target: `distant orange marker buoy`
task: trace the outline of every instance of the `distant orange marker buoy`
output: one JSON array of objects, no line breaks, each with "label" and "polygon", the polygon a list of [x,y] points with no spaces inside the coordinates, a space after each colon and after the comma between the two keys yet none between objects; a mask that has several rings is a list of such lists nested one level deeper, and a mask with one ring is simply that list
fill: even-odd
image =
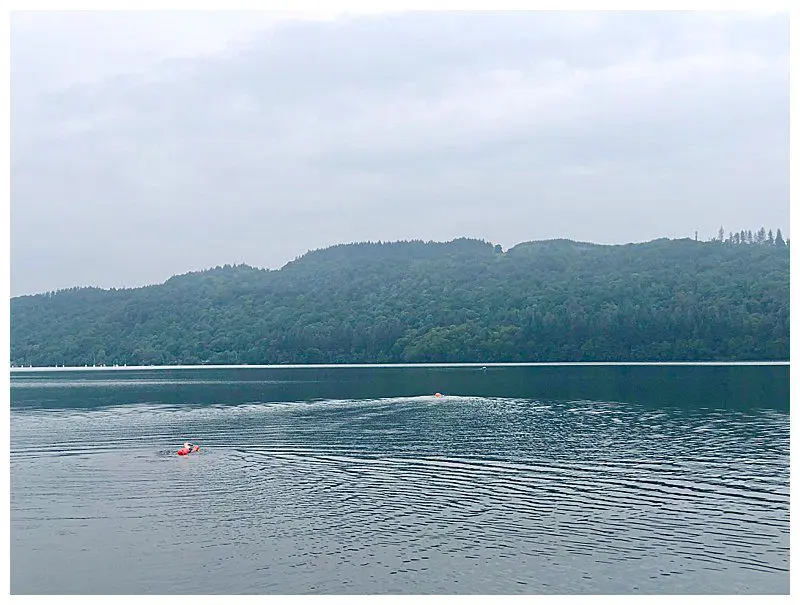
[{"label": "distant orange marker buoy", "polygon": [[433,396],[438,397],[442,397],[444,396],[440,393],[438,392]]}]

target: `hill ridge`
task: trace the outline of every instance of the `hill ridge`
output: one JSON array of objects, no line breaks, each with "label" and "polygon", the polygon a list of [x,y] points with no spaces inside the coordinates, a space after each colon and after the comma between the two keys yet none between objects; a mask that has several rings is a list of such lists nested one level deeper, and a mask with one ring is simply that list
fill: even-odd
[{"label": "hill ridge", "polygon": [[486,240],[458,238],[449,242],[369,242],[342,244],[309,252],[275,271],[242,265],[225,265],[172,277],[161,284],[129,289],[73,288],[51,293],[18,297],[11,299],[11,362],[18,365],[257,363],[360,363],[488,361],[717,361],[788,360],[789,248],[663,238],[641,243],[603,245],[563,239],[522,242],[506,251]]}]

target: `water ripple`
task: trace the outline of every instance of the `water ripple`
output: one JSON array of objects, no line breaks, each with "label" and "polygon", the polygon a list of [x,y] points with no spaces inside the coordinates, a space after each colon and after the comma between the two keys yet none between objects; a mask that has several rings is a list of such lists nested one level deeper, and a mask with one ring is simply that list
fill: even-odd
[{"label": "water ripple", "polygon": [[[91,587],[147,591],[264,592],[630,592],[640,590],[683,592],[727,591],[732,577],[762,593],[788,591],[788,418],[783,414],[688,410],[655,412],[624,403],[575,401],[566,402],[453,396],[439,402],[430,397],[184,406],[147,403],[91,409],[12,409],[11,419],[12,578],[18,587],[45,581],[33,570],[34,560],[51,566],[53,587],[79,592]],[[201,442],[201,454],[179,459],[173,452],[185,438]],[[137,562],[124,578],[109,568],[110,555]],[[198,573],[218,577],[217,584],[205,584],[182,566],[189,550]],[[112,548],[100,538],[115,535]]]}]

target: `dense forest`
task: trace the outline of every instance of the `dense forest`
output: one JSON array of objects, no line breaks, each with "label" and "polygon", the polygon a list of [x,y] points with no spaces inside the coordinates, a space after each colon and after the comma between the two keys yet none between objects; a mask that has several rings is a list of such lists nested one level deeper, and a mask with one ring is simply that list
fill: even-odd
[{"label": "dense forest", "polygon": [[783,360],[789,357],[789,250],[784,238],[741,232],[725,240],[721,229],[719,238],[709,242],[661,239],[646,243],[607,246],[559,240],[522,243],[507,251],[484,241],[461,239],[446,243],[416,241],[341,245],[308,253],[274,272],[238,264],[174,277],[162,284],[132,289],[77,288],[11,299],[11,361],[15,366],[100,365],[346,363],[556,361]]}]

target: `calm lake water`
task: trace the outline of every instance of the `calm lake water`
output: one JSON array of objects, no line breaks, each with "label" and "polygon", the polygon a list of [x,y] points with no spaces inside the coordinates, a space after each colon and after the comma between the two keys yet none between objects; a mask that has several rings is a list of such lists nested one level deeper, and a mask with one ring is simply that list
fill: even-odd
[{"label": "calm lake water", "polygon": [[[434,593],[789,593],[789,366],[621,367],[541,367],[489,367],[210,369],[13,373],[11,380],[11,593]],[[201,443],[202,452],[184,459],[174,454],[184,439]]]}]

